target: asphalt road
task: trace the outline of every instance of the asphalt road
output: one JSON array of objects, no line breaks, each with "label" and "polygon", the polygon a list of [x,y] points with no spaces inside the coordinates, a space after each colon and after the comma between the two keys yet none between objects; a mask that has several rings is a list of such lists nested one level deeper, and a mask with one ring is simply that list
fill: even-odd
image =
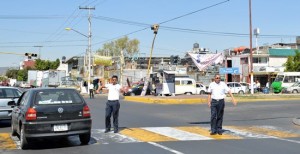
[{"label": "asphalt road", "polygon": [[[91,154],[96,153],[115,154],[119,153],[126,154],[147,154],[182,153],[189,154],[210,153],[251,154],[255,153],[260,154],[270,153],[275,154],[300,154],[300,126],[294,125],[291,120],[295,117],[300,117],[300,102],[296,101],[276,102],[260,102],[242,103],[235,107],[231,104],[227,103],[225,109],[225,115],[223,124],[224,128],[224,135],[209,136],[209,128],[210,110],[206,104],[190,105],[167,105],[136,103],[121,101],[120,117],[119,121],[121,129],[119,134],[110,133],[104,134],[104,121],[106,97],[101,96],[94,99],[86,99],[92,112],[93,122],[92,138],[89,145],[81,146],[77,136],[60,139],[39,140],[28,150],[22,150],[18,149],[18,138],[8,139],[4,139],[3,135],[10,133],[10,121],[0,121],[0,142],[0,153],[16,153],[29,154],[41,153],[45,154],[60,153],[84,153]],[[12,140],[15,147],[4,147],[8,144],[8,140]]]}]

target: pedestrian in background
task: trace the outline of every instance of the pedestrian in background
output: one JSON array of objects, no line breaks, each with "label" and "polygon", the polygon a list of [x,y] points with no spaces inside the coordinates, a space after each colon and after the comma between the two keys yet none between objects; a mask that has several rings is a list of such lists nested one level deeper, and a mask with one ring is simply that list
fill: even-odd
[{"label": "pedestrian in background", "polygon": [[110,84],[105,84],[105,83],[104,79],[102,82],[102,86],[99,86],[97,93],[99,93],[99,90],[103,88],[103,87],[107,88],[108,92],[108,100],[106,104],[105,121],[105,133],[108,133],[111,129],[111,115],[113,115],[113,119],[114,133],[118,133],[119,129],[118,124],[119,113],[120,105],[119,100],[120,92],[124,91],[123,90],[123,88],[117,83],[118,81],[118,77],[116,76],[112,76]]},{"label": "pedestrian in background", "polygon": [[217,133],[221,136],[223,132],[222,129],[223,117],[224,113],[225,103],[224,99],[226,96],[226,91],[231,96],[233,104],[236,105],[237,105],[237,103],[228,87],[225,83],[220,81],[220,75],[218,74],[216,74],[214,80],[214,82],[211,82],[208,89],[208,105],[211,109],[211,121],[210,119],[211,125],[211,131],[210,135],[216,135]]},{"label": "pedestrian in background", "polygon": [[92,83],[90,83],[89,88],[90,96],[89,94],[90,98],[90,99],[94,98],[94,84]]}]

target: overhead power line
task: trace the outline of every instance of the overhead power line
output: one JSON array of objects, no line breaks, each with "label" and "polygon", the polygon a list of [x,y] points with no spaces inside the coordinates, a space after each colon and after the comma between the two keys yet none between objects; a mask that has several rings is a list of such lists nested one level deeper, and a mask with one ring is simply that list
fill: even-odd
[{"label": "overhead power line", "polygon": [[[227,1],[223,1],[209,6],[199,9],[195,11],[193,11],[189,13],[175,17],[176,18],[172,18],[168,20],[161,22],[158,24],[162,24],[173,21],[186,16],[202,11],[206,10],[213,7],[220,5],[229,1],[230,0],[225,0]],[[98,44],[110,41],[114,39],[129,35],[145,30],[149,28],[150,28],[150,26],[146,26],[148,27],[142,29],[131,32],[124,35],[122,35],[118,37],[104,41],[96,43],[94,44]]]}]

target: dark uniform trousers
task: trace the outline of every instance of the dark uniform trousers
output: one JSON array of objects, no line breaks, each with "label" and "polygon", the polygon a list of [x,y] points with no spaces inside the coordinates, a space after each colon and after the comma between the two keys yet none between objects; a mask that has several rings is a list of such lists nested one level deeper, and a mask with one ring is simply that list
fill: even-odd
[{"label": "dark uniform trousers", "polygon": [[120,105],[119,100],[108,100],[108,102],[106,104],[106,109],[105,120],[106,130],[110,130],[111,126],[111,114],[113,114],[113,120],[114,130],[118,130],[118,121]]},{"label": "dark uniform trousers", "polygon": [[222,132],[222,127],[223,117],[225,105],[224,99],[217,100],[213,99],[212,98],[211,105],[211,132],[213,133]]}]

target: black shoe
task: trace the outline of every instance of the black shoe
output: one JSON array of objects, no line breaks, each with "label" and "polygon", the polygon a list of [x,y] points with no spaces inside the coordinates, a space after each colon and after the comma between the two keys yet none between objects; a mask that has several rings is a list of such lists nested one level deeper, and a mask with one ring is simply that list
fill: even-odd
[{"label": "black shoe", "polygon": [[106,133],[111,132],[109,131],[111,130],[107,129],[103,132]]},{"label": "black shoe", "polygon": [[210,135],[216,135],[218,133],[214,132],[211,132]]},{"label": "black shoe", "polygon": [[219,135],[222,135],[222,132],[218,132]]},{"label": "black shoe", "polygon": [[116,129],[115,128],[114,133],[118,133],[118,129]]}]

